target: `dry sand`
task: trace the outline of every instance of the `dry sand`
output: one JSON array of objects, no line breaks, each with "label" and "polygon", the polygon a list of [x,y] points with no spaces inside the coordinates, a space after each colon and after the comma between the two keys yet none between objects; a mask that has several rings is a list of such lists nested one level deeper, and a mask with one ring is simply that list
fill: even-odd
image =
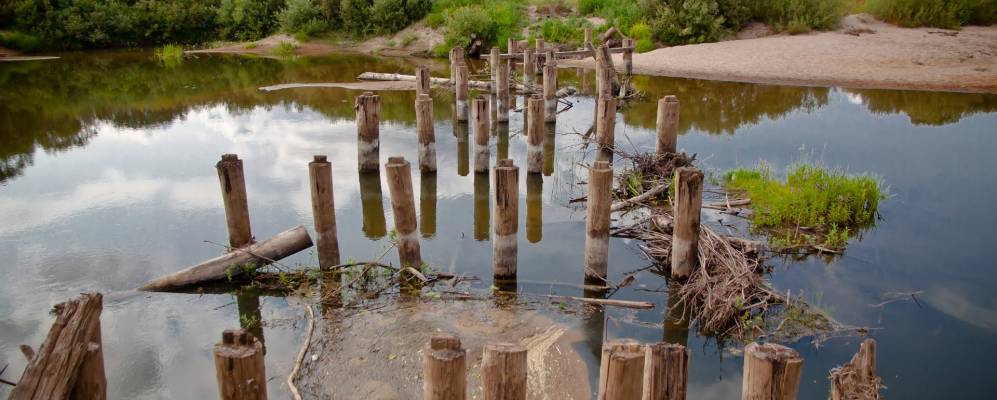
[{"label": "dry sand", "polygon": [[[881,22],[866,14],[846,16],[839,30],[792,36],[782,35],[705,44],[669,47],[633,56],[633,73],[640,74],[743,82],[864,88],[907,89],[997,93],[997,26],[983,27],[966,27],[959,31],[930,28],[902,28]],[[566,61],[561,66],[595,66],[592,60]],[[615,65],[622,68],[620,60]]]}]

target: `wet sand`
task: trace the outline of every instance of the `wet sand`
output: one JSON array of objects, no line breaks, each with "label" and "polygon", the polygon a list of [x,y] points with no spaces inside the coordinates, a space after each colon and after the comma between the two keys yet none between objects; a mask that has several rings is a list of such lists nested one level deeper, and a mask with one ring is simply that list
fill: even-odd
[{"label": "wet sand", "polygon": [[[933,28],[903,28],[881,22],[866,14],[847,16],[838,30],[800,35],[781,35],[704,44],[671,47],[633,55],[633,71],[637,74],[742,82],[818,86],[839,86],[855,88],[902,89],[997,93],[997,26],[983,27],[966,27],[958,31]],[[594,67],[594,60],[565,60],[559,64],[565,67]],[[619,54],[615,55],[617,69],[623,69]]]}]

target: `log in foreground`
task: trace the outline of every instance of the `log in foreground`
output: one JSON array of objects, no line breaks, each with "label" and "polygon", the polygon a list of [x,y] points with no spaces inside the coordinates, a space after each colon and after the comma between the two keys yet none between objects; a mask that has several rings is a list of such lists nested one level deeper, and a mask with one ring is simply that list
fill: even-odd
[{"label": "log in foreground", "polygon": [[203,262],[172,274],[158,278],[147,283],[138,290],[146,291],[166,291],[204,282],[238,275],[243,273],[243,266],[251,266],[255,269],[313,246],[312,240],[303,226],[298,226],[280,233],[268,239],[243,248],[237,249],[224,255]]},{"label": "log in foreground", "polygon": [[11,391],[9,399],[106,399],[106,387],[100,329],[100,316],[102,309],[102,295],[98,293],[87,293],[76,299],[55,305],[56,320],[38,351],[30,360],[17,385]]}]

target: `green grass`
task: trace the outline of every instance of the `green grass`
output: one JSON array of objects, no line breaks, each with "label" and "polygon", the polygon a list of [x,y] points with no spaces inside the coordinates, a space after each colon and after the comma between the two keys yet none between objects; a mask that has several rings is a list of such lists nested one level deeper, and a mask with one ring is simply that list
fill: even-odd
[{"label": "green grass", "polygon": [[884,191],[879,180],[867,175],[852,175],[839,171],[802,163],[790,166],[785,183],[776,178],[769,166],[762,164],[753,168],[741,168],[728,171],[723,178],[725,188],[732,191],[743,191],[751,200],[754,211],[751,217],[752,228],[770,231],[778,244],[789,245],[805,243],[820,244],[835,248],[843,247],[849,236],[859,228],[872,226],[876,215],[879,201],[884,198]]},{"label": "green grass", "polygon": [[545,19],[535,26],[534,31],[539,31],[544,40],[553,43],[575,46],[581,46],[584,41],[584,29],[593,25],[587,20],[579,17],[570,17],[562,19]]},{"label": "green grass", "polygon": [[289,57],[294,56],[297,46],[293,43],[285,41],[281,42],[272,50],[275,55],[282,57]]},{"label": "green grass", "polygon": [[997,23],[997,0],[866,0],[864,7],[866,11],[886,21],[903,26],[926,26],[955,29],[965,25],[989,25]]}]

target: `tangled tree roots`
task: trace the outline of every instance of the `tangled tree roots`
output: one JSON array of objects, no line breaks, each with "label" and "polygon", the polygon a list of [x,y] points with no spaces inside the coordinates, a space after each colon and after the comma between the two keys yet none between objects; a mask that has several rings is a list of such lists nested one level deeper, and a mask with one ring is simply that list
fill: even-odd
[{"label": "tangled tree roots", "polygon": [[[700,230],[699,257],[700,267],[694,271],[686,282],[678,286],[678,295],[688,315],[683,316],[696,324],[701,332],[746,341],[762,336],[774,341],[794,341],[805,336],[821,336],[836,331],[838,327],[826,314],[807,305],[800,294],[795,300],[789,293],[784,294],[776,292],[763,277],[763,259],[757,250],[745,245],[743,241],[732,240],[719,235],[703,225]],[[662,265],[669,265],[672,241],[670,214],[659,212],[646,221],[614,232],[615,235],[636,238],[644,241],[642,249],[646,256]]]}]

